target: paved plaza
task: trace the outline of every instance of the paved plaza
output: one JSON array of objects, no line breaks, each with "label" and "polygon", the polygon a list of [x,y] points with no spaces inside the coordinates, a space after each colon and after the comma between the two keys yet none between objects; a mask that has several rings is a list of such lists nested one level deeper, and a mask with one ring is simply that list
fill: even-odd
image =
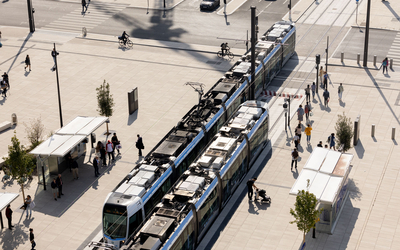
[{"label": "paved plaza", "polygon": [[[22,204],[22,194],[12,203],[14,230],[3,229],[0,233],[0,249],[30,249],[28,228],[34,228],[37,249],[83,249],[86,243],[100,231],[102,206],[106,196],[135,165],[138,159],[135,146],[136,134],[142,134],[147,153],[183,116],[196,103],[197,93],[184,84],[189,81],[205,83],[207,91],[239,57],[231,61],[216,58],[217,47],[148,40],[133,39],[133,48],[125,49],[118,46],[116,37],[92,34],[83,37],[79,34],[40,30],[36,30],[31,36],[28,29],[0,26],[3,46],[0,50],[0,73],[9,72],[11,88],[6,99],[0,99],[0,122],[11,120],[11,114],[17,113],[18,125],[12,129],[0,133],[0,157],[7,155],[7,148],[15,130],[22,143],[28,144],[24,127],[33,119],[40,117],[48,134],[59,129],[60,124],[55,73],[50,70],[54,63],[50,54],[54,42],[60,54],[58,60],[63,120],[65,125],[77,116],[98,116],[97,108],[96,89],[105,79],[110,84],[115,103],[115,112],[110,119],[110,129],[117,132],[122,145],[122,154],[115,164],[100,169],[101,176],[96,179],[88,156],[81,160],[85,163],[80,166],[80,179],[75,181],[69,171],[64,172],[64,196],[57,201],[53,201],[51,192],[37,185],[37,177],[25,188],[25,194],[30,194],[37,203],[32,215],[28,220],[19,208]],[[353,60],[346,60],[343,66],[340,59],[332,58],[329,63],[331,101],[328,108],[321,106],[322,91],[312,104],[313,110],[311,147],[306,147],[305,138],[302,139],[298,172],[290,172],[290,158],[292,130],[285,134],[283,119],[271,131],[271,143],[260,156],[255,166],[245,178],[258,175],[257,186],[264,188],[272,199],[272,205],[258,205],[247,200],[244,181],[239,187],[201,244],[198,249],[299,249],[303,234],[288,222],[293,219],[288,210],[294,207],[295,197],[289,195],[289,191],[311,152],[320,140],[325,141],[328,135],[333,132],[338,114],[345,114],[353,120],[361,114],[361,135],[357,146],[348,152],[354,154],[352,170],[350,174],[350,194],[333,235],[317,233],[316,239],[311,239],[311,234],[306,235],[307,249],[399,249],[400,233],[398,208],[400,204],[400,190],[398,158],[400,151],[397,140],[391,140],[392,127],[399,135],[399,100],[400,68],[397,64],[386,76],[369,62],[369,68],[362,68]],[[400,10],[400,3],[393,1],[384,4],[379,0],[372,0],[373,10],[370,27],[400,31],[400,21],[394,21],[396,10]],[[133,115],[128,115],[127,92],[136,87],[139,89],[139,110]],[[2,191],[20,193],[20,189],[15,181],[1,183]],[[303,0],[293,9],[302,12],[314,1]],[[271,108],[271,117],[282,111],[282,101],[277,101]],[[344,87],[343,103],[337,100],[337,87],[341,81]],[[24,71],[24,60],[27,53],[31,58],[32,72]],[[365,21],[365,10],[361,9],[358,18]],[[376,126],[375,137],[371,137],[371,124]],[[106,130],[103,125],[96,133],[98,137]],[[400,39],[398,35],[392,44],[400,44]],[[237,55],[244,54],[242,50],[232,50]],[[297,122],[294,118],[291,123],[292,129]],[[309,59],[310,68],[314,59]]]}]

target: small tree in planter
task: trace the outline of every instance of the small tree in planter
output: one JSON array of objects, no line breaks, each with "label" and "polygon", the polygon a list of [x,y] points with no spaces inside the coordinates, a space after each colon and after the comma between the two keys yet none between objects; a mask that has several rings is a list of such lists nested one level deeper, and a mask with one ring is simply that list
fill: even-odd
[{"label": "small tree in planter", "polygon": [[353,129],[351,121],[351,119],[345,116],[344,112],[343,115],[338,115],[338,119],[335,126],[337,143],[339,146],[343,145],[342,152],[345,152],[349,150],[352,146],[351,147],[351,143],[353,136]]},{"label": "small tree in planter", "polygon": [[323,209],[317,211],[316,207],[318,202],[314,194],[304,190],[300,190],[296,198],[295,209],[290,208],[290,215],[294,216],[295,220],[290,222],[290,224],[296,223],[299,230],[303,232],[303,244],[305,241],[305,236],[311,229],[315,227],[315,223],[319,221],[319,217]]},{"label": "small tree in planter", "polygon": [[42,142],[43,142],[43,136],[45,128],[43,124],[42,125],[41,117],[39,117],[39,118],[31,120],[29,125],[28,125],[24,123],[25,127],[25,130],[27,134],[27,137],[31,144],[28,149],[28,152],[32,150]]},{"label": "small tree in planter", "polygon": [[[98,108],[97,110],[101,116],[105,116],[108,117],[112,116],[114,103],[112,95],[110,93],[110,86],[105,79],[103,83],[100,87],[96,88],[97,94],[98,104]],[[108,123],[106,123],[107,131],[107,135],[111,134],[109,132]]]},{"label": "small tree in planter", "polygon": [[30,177],[35,168],[34,157],[29,155],[28,154],[24,146],[20,144],[20,142],[16,136],[16,132],[14,132],[14,136],[11,139],[12,145],[8,146],[8,157],[4,157],[5,162],[5,166],[7,167],[10,174],[12,178],[16,179],[18,183],[21,187],[23,201],[25,201],[24,188],[24,184],[26,180]]}]

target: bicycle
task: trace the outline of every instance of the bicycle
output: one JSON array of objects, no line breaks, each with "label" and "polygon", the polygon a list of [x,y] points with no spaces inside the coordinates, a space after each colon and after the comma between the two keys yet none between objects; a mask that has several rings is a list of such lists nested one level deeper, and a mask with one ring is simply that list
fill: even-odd
[{"label": "bicycle", "polygon": [[133,42],[128,38],[127,39],[125,44],[124,45],[124,40],[120,38],[119,39],[118,37],[120,46],[131,47],[133,46]]},{"label": "bicycle", "polygon": [[218,51],[217,54],[218,57],[222,58],[227,55],[230,59],[233,59],[234,57],[234,55],[231,51],[230,53],[230,48],[228,48],[230,47],[226,48],[224,55],[222,55],[222,51]]}]

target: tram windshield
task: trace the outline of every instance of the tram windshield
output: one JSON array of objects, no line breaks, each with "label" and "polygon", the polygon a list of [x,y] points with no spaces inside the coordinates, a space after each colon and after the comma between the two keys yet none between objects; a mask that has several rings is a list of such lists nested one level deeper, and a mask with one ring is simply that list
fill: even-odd
[{"label": "tram windshield", "polygon": [[112,238],[112,239],[121,238],[125,238],[126,236],[127,224],[127,212],[126,207],[122,206],[119,206],[111,204],[107,204],[104,206],[103,215],[103,230],[104,234]]}]

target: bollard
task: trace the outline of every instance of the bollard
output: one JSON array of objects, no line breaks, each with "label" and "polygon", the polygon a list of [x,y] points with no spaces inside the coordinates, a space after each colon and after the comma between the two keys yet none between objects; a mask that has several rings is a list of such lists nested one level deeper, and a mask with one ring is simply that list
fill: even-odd
[{"label": "bollard", "polygon": [[391,59],[388,61],[390,61],[389,65],[391,70],[393,70],[393,58],[389,58]]},{"label": "bollard", "polygon": [[395,140],[395,127],[392,127],[392,135],[391,139],[394,140]]},{"label": "bollard", "polygon": [[377,56],[375,54],[374,57],[373,65],[376,67]]},{"label": "bollard", "polygon": [[376,137],[374,136],[375,134],[375,126],[376,125],[372,124],[371,131],[371,137]]},{"label": "bollard", "polygon": [[344,52],[341,52],[341,63],[345,62],[344,61]]},{"label": "bollard", "polygon": [[358,142],[360,134],[360,123],[361,115],[358,115],[355,120],[354,123],[354,132],[353,141],[353,145],[356,146]]},{"label": "bollard", "polygon": [[360,64],[360,53],[358,53],[357,56],[357,64]]}]

